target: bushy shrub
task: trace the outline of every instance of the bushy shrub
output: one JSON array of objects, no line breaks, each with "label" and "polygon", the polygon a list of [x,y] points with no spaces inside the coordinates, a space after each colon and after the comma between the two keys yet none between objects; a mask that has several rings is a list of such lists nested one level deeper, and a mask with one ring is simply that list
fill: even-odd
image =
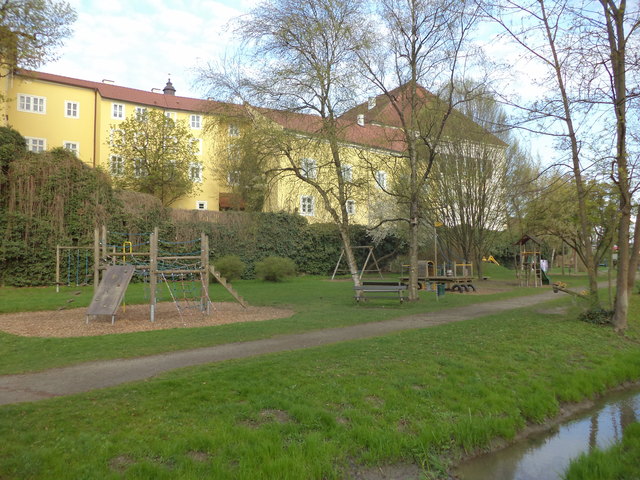
[{"label": "bushy shrub", "polygon": [[600,308],[593,308],[582,312],[579,316],[579,320],[589,323],[602,325],[611,323],[611,319],[613,315],[613,311]]},{"label": "bushy shrub", "polygon": [[236,255],[227,255],[214,262],[214,266],[221,274],[225,278],[230,281],[233,280],[240,279],[246,268],[245,263]]},{"label": "bushy shrub", "polygon": [[285,278],[296,274],[296,265],[291,259],[282,257],[270,256],[256,263],[256,268],[255,268],[257,277],[264,280],[276,282],[281,281]]}]

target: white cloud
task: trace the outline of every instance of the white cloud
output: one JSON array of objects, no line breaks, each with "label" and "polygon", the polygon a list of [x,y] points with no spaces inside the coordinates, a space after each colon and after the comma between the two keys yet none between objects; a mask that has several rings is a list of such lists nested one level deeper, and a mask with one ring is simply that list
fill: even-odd
[{"label": "white cloud", "polygon": [[[163,87],[169,74],[178,94],[184,96],[200,96],[192,87],[195,79],[193,69],[199,61],[218,58],[231,41],[230,34],[224,27],[231,19],[243,13],[255,1],[227,2],[223,0],[162,0],[126,2],[118,0],[102,1],[72,0],[72,4],[78,13],[78,19],[74,27],[74,33],[60,52],[60,59],[43,66],[42,71],[94,81],[105,79],[113,80],[119,85],[146,90]],[[227,3],[240,4],[242,10]]]}]

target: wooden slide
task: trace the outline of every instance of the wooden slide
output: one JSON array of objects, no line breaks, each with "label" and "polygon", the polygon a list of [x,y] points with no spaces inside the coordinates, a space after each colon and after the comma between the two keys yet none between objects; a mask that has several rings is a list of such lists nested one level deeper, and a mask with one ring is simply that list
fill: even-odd
[{"label": "wooden slide", "polygon": [[86,317],[87,324],[90,316],[103,315],[110,315],[113,324],[115,320],[115,315],[124,297],[126,290],[135,270],[133,265],[112,265],[107,268],[90,304],[87,310]]}]

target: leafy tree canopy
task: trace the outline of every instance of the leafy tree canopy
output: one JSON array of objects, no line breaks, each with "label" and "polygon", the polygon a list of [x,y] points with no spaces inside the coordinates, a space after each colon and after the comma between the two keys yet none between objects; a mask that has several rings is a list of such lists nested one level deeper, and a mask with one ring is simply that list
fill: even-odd
[{"label": "leafy tree canopy", "polygon": [[71,35],[70,25],[76,20],[76,12],[67,2],[55,0],[0,0],[0,67],[4,73],[16,67],[24,67],[34,69],[45,63],[57,59],[57,49],[62,46],[63,40]]},{"label": "leafy tree canopy", "polygon": [[192,135],[185,121],[173,121],[160,110],[148,110],[131,115],[122,123],[113,125],[110,142],[111,156],[110,170],[116,187],[153,195],[160,199],[164,206],[169,206],[182,196],[188,195],[198,190],[198,184],[202,179],[203,168],[198,159],[199,142]]}]

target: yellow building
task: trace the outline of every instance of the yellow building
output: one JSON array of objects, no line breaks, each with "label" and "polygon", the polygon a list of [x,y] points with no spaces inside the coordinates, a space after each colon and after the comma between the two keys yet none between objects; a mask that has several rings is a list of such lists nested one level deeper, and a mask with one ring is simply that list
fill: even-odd
[{"label": "yellow building", "polygon": [[[159,109],[172,119],[186,121],[198,144],[198,161],[191,169],[193,181],[199,183],[199,193],[178,199],[171,207],[185,209],[216,210],[243,207],[234,198],[233,171],[223,176],[219,167],[233,152],[233,144],[254,121],[256,112],[292,138],[292,145],[297,145],[296,157],[289,159],[294,174],[296,169],[313,179],[328,185],[335,180],[335,165],[331,160],[327,143],[318,133],[322,128],[321,118],[311,115],[253,108],[246,106],[177,96],[170,79],[162,90],[143,91],[116,85],[109,81],[94,82],[39,72],[18,71],[0,79],[0,91],[5,97],[2,114],[3,124],[14,128],[26,138],[29,149],[36,152],[62,147],[72,151],[87,164],[113,172],[118,170],[118,158],[110,151],[110,141],[114,128],[128,117],[148,109]],[[355,107],[338,120],[343,175],[348,178],[351,190],[346,203],[347,212],[356,223],[371,223],[371,211],[391,202],[384,192],[391,181],[390,165],[405,152],[406,147],[395,112],[383,95]],[[318,191],[293,174],[278,179],[265,202],[265,210],[297,212],[313,221],[330,221]],[[497,140],[496,145],[503,149],[505,145]]]},{"label": "yellow building", "polygon": [[[1,89],[7,101],[3,105],[3,125],[10,126],[18,131],[26,138],[28,150],[38,152],[63,147],[74,152],[84,162],[94,167],[101,166],[108,171],[114,170],[114,159],[110,151],[109,144],[113,128],[129,116],[145,109],[158,109],[174,120],[185,120],[199,145],[198,152],[200,167],[194,164],[194,181],[201,183],[200,193],[195,197],[181,199],[171,206],[176,208],[214,210],[220,210],[220,193],[217,180],[210,175],[206,167],[212,160],[207,154],[212,143],[204,135],[205,111],[210,111],[216,102],[177,96],[170,80],[162,91],[145,91],[118,86],[108,81],[95,82],[38,72],[18,72],[1,79],[2,83]],[[233,134],[235,128],[232,124],[228,130]]]}]

